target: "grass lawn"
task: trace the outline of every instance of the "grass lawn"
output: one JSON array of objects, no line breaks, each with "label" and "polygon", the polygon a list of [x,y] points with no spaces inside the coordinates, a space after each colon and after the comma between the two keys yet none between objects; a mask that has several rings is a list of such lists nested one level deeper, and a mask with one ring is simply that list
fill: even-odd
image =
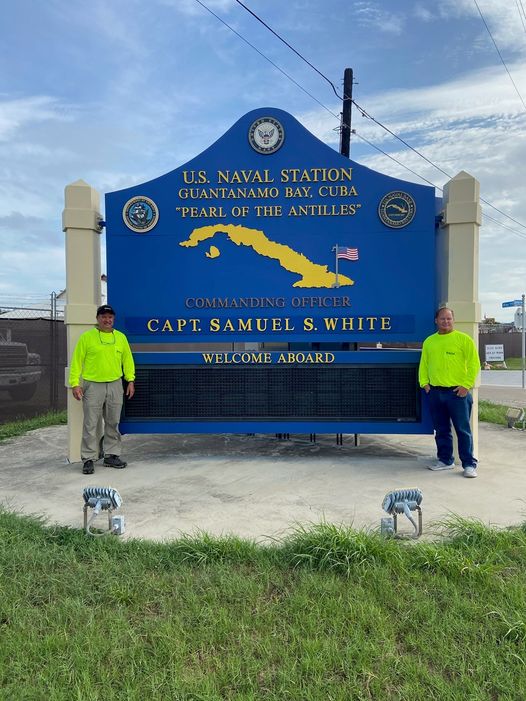
[{"label": "grass lawn", "polygon": [[[524,701],[526,697],[526,526],[502,530],[488,528],[477,522],[454,517],[439,528],[437,542],[383,540],[377,535],[325,523],[302,528],[268,547],[234,537],[214,538],[203,534],[162,544],[106,537],[89,539],[79,528],[50,527],[37,519],[0,510],[0,701],[229,701],[235,701],[428,701]],[[21,434],[26,430],[65,421],[62,414],[0,427],[0,438]],[[498,422],[498,412],[507,408],[481,401],[482,419]]]},{"label": "grass lawn", "polygon": [[504,405],[495,404],[488,401],[479,400],[479,422],[483,422],[503,425],[507,426],[506,412],[508,407]]},{"label": "grass lawn", "polygon": [[499,362],[490,363],[492,370],[499,370],[503,371],[508,370],[522,370],[522,358],[518,357],[514,357],[510,358],[505,358],[506,368],[501,367]]},{"label": "grass lawn", "polygon": [[16,437],[24,434],[28,431],[55,425],[67,423],[67,411],[51,412],[29,419],[22,419],[8,423],[0,424],[0,441],[10,438]]},{"label": "grass lawn", "polygon": [[247,700],[348,701],[352,700],[523,701],[526,695],[526,528],[497,531],[459,518],[446,524],[443,542],[430,543],[383,540],[378,536],[325,524],[298,531],[270,548],[235,538],[185,538],[165,544],[86,537],[81,530],[45,527],[35,519],[0,512],[0,698],[16,700],[163,700],[192,701]]}]

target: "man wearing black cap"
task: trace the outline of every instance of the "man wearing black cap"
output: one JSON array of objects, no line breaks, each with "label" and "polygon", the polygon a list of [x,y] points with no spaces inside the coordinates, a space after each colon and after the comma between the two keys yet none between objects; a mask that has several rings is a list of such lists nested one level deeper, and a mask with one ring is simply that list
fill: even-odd
[{"label": "man wearing black cap", "polygon": [[84,414],[81,453],[84,474],[92,474],[94,470],[94,463],[99,457],[99,440],[97,429],[100,419],[104,418],[104,464],[116,468],[125,468],[127,463],[121,460],[121,435],[118,429],[123,400],[122,376],[127,382],[126,396],[130,399],[134,396],[135,367],[130,347],[125,335],[113,328],[115,312],[110,305],[102,305],[96,310],[97,325],[92,329],[83,333],[75,346],[71,363],[69,382],[75,399],[83,402],[83,410]]}]

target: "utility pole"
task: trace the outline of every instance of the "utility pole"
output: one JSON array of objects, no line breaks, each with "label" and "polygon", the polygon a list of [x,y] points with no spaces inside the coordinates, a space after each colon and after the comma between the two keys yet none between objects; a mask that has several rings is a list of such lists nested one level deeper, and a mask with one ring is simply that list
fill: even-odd
[{"label": "utility pole", "polygon": [[[341,116],[340,141],[340,154],[350,159],[351,122],[352,99],[353,79],[353,70],[347,67],[344,72],[343,97],[343,104]],[[336,287],[338,287],[338,267],[337,244],[336,247]],[[360,441],[360,434],[354,434],[354,445],[359,447]],[[358,351],[358,343],[355,342],[350,345],[354,351]],[[339,439],[341,445],[342,436]]]},{"label": "utility pole", "polygon": [[522,311],[521,322],[522,342],[521,347],[522,358],[521,362],[522,370],[522,389],[525,389],[525,362],[526,340],[526,328],[525,305],[525,295],[523,292],[521,299],[521,307]]},{"label": "utility pole", "polygon": [[351,121],[352,100],[353,78],[353,70],[350,68],[346,68],[344,72],[343,97],[343,106],[341,118],[340,145],[340,154],[350,158]]}]

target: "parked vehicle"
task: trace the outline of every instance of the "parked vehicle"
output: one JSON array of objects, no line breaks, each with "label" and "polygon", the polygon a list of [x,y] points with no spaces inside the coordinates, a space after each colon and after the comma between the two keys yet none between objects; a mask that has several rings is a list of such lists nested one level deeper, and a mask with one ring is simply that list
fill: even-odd
[{"label": "parked vehicle", "polygon": [[0,335],[0,390],[7,391],[12,400],[25,401],[33,397],[43,373],[39,354],[29,352],[26,343],[12,341],[9,330]]}]

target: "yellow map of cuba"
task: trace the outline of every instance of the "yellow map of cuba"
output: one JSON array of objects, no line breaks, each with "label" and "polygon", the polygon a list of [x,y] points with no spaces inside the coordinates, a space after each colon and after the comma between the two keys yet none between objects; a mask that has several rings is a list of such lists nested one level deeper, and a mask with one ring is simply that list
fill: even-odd
[{"label": "yellow map of cuba", "polygon": [[[331,288],[335,286],[349,286],[354,284],[353,280],[339,273],[336,281],[336,274],[328,270],[327,266],[317,264],[311,261],[304,255],[295,251],[287,245],[281,244],[268,239],[264,232],[241,225],[225,224],[219,223],[212,225],[199,227],[194,229],[187,240],[179,244],[184,247],[196,247],[202,242],[212,239],[217,234],[225,234],[232,243],[239,246],[246,246],[254,250],[258,254],[277,261],[284,269],[300,276],[293,286],[303,288]],[[220,255],[216,246],[211,246],[210,251],[206,253],[208,258],[216,258]]]}]

